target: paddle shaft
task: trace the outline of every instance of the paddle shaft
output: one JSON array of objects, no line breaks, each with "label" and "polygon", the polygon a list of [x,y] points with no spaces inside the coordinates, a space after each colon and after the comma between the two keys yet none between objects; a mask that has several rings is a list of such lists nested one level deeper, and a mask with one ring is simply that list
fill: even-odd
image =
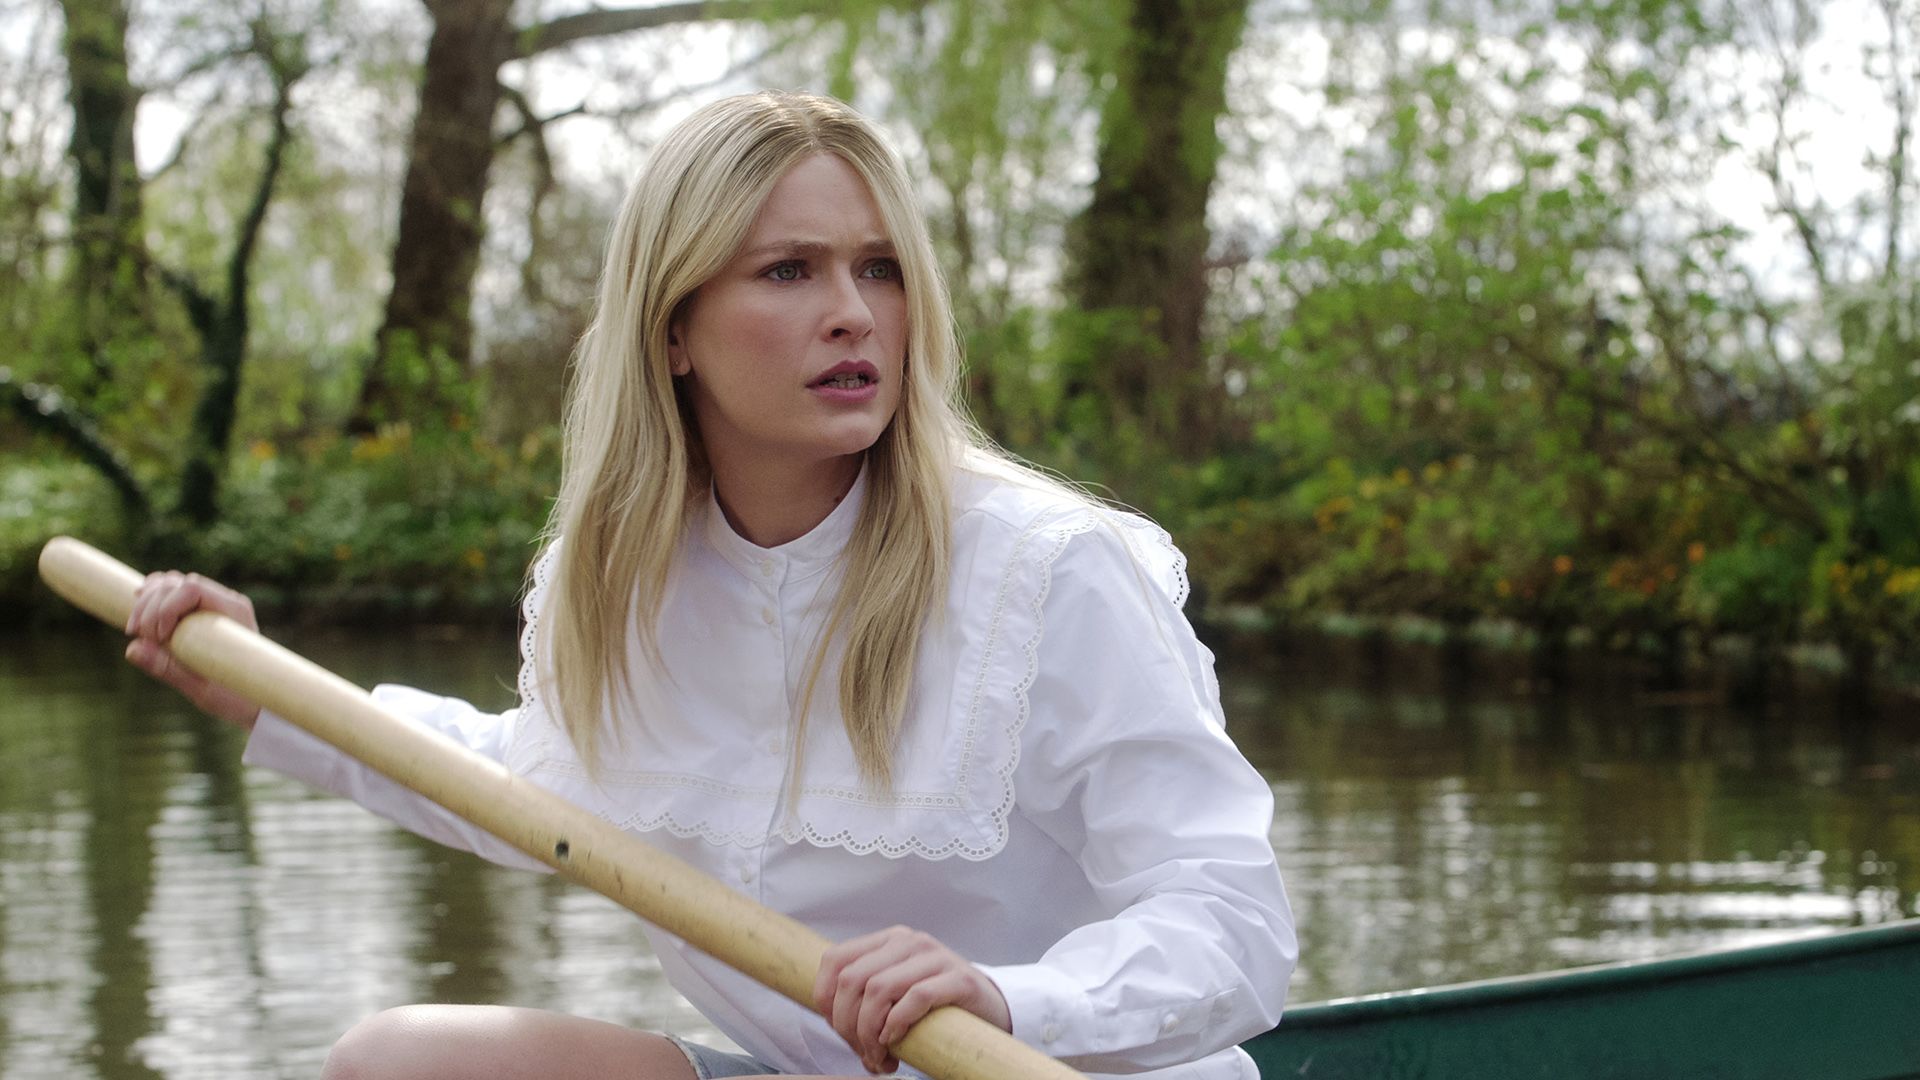
[{"label": "paddle shaft", "polygon": [[[811,1010],[814,979],[828,940],[795,920],[773,911],[480,755],[378,706],[364,690],[219,614],[200,610],[181,620],[170,641],[171,651],[188,669],[225,685],[556,870],[561,876],[604,894],[643,918]],[[894,1048],[900,1059],[941,1080],[1084,1080],[1080,1074],[964,1010],[948,1005],[929,1014]],[[38,561],[41,575],[55,592],[116,628],[125,625],[142,575],[79,540],[62,537],[47,542]]]}]

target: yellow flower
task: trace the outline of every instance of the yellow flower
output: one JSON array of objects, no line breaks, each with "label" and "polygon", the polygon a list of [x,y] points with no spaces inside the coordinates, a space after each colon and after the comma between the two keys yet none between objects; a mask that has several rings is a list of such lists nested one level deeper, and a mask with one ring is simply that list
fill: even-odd
[{"label": "yellow flower", "polygon": [[1569,573],[1573,567],[1573,561],[1569,556],[1561,555],[1554,558],[1553,563],[1553,568],[1556,574],[1563,576]]},{"label": "yellow flower", "polygon": [[248,448],[250,456],[256,461],[270,461],[277,455],[273,444],[263,439],[257,439],[250,443]]},{"label": "yellow flower", "polygon": [[1445,467],[1438,462],[1430,462],[1422,470],[1422,479],[1429,483],[1438,482],[1445,474]]},{"label": "yellow flower", "polygon": [[1352,509],[1353,503],[1352,499],[1346,496],[1338,496],[1324,503],[1314,511],[1316,521],[1321,532],[1330,532],[1336,527],[1338,516]]},{"label": "yellow flower", "polygon": [[1409,485],[1412,480],[1412,474],[1406,467],[1400,467],[1395,469],[1392,475],[1393,481],[1398,485],[1403,487]]},{"label": "yellow flower", "polygon": [[394,441],[382,435],[376,435],[355,440],[351,453],[352,458],[357,462],[371,462],[380,460],[392,454],[395,448]]},{"label": "yellow flower", "polygon": [[486,562],[486,555],[477,548],[469,548],[463,553],[462,560],[470,568],[476,571],[484,569]]},{"label": "yellow flower", "polygon": [[342,543],[335,546],[333,550],[333,555],[336,561],[343,562],[348,560],[352,557],[353,551],[350,545]]},{"label": "yellow flower", "polygon": [[1703,542],[1695,541],[1689,544],[1687,551],[1687,556],[1690,563],[1697,564],[1703,561],[1707,550]]},{"label": "yellow flower", "polygon": [[1509,580],[1503,578],[1496,581],[1495,590],[1497,595],[1503,598],[1512,596],[1513,589]]}]

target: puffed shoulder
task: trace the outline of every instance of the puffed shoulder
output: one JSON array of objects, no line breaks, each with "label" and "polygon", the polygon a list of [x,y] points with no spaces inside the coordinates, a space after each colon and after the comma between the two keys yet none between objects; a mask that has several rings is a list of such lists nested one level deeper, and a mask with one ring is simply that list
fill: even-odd
[{"label": "puffed shoulder", "polygon": [[1167,532],[1144,516],[1111,508],[1059,484],[1047,482],[984,455],[972,455],[958,475],[955,486],[956,530],[999,530],[1013,536],[1031,536],[1048,541],[1022,549],[1047,577],[1073,538],[1087,532],[1095,534],[1076,547],[1075,560],[1128,569],[1143,575],[1175,609],[1184,606],[1190,591],[1186,559]]}]

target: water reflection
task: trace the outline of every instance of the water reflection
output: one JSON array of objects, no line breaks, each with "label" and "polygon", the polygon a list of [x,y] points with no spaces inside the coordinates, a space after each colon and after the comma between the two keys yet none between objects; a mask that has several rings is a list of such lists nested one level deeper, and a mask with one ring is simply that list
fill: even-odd
[{"label": "water reflection", "polygon": [[[1308,947],[1293,995],[1304,1000],[1752,941],[1920,913],[1920,725],[1893,713],[1839,724],[1818,700],[1783,701],[1759,717],[1728,713],[1700,695],[1642,695],[1630,685],[1547,695],[1513,693],[1513,672],[1476,673],[1314,649],[1258,659],[1229,649],[1222,673],[1234,735],[1274,783],[1275,839]],[[0,1075],[10,1078],[311,1077],[337,1033],[378,1008],[420,1000],[530,1003],[720,1040],[661,980],[635,920],[606,900],[550,878],[499,870],[395,831],[359,810],[272,775],[240,769],[240,738],[118,668],[110,635],[9,641],[0,659]],[[400,677],[500,708],[510,700],[511,641],[425,635],[377,640],[312,635],[294,645],[361,682]]]},{"label": "water reflection", "polygon": [[1316,999],[1771,940],[1920,913],[1920,724],[1895,710],[1837,720],[1829,699],[1785,692],[1758,716],[1719,707],[1713,694],[1645,694],[1618,672],[1587,671],[1573,693],[1514,694],[1511,673],[1489,670],[1475,683],[1417,667],[1380,672],[1365,653],[1324,645],[1289,655],[1224,665],[1235,735],[1273,781],[1278,802],[1274,835],[1308,948],[1295,984],[1296,999]]}]

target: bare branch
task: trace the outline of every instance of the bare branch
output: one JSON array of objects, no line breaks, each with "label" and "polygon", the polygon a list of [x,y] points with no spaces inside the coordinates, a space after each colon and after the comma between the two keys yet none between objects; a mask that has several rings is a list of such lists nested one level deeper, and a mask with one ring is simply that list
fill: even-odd
[{"label": "bare branch", "polygon": [[595,9],[556,18],[524,28],[517,36],[514,58],[526,58],[571,45],[579,41],[678,24],[751,18],[766,13],[765,5],[754,0],[688,0],[683,2],[641,7]]},{"label": "bare branch", "polygon": [[137,520],[144,522],[151,517],[151,500],[128,463],[102,436],[92,419],[77,409],[67,397],[51,386],[17,379],[9,368],[0,365],[0,401],[28,428],[52,436],[66,445],[76,456],[99,472],[114,489],[124,509]]},{"label": "bare branch", "polygon": [[[521,89],[502,82],[499,87],[502,98],[520,115],[521,125],[497,141],[496,145],[504,146],[524,137],[531,137],[537,177],[531,195],[528,217],[530,251],[522,264],[520,274],[522,287],[529,299],[537,304],[545,301],[545,293],[536,271],[541,259],[544,235],[540,227],[541,210],[557,184],[552,155],[546,137],[545,126],[553,122],[579,115],[595,115],[584,102],[545,117],[539,116]],[[645,103],[643,109],[652,109],[681,97],[699,93],[712,86],[727,82],[760,63],[778,47],[772,45],[730,68],[709,82],[685,87]]]},{"label": "bare branch", "polygon": [[177,90],[192,79],[208,73],[225,64],[250,57],[254,50],[250,43],[242,42],[206,53],[192,60],[170,77],[154,83],[143,85],[139,89],[142,94]]},{"label": "bare branch", "polygon": [[1804,413],[1808,407],[1805,387],[1808,380],[1816,384],[1826,383],[1829,379],[1822,365],[1808,365],[1806,374],[1799,373],[1781,348],[1781,338],[1793,331],[1772,302],[1762,295],[1751,271],[1743,268],[1736,273],[1742,299],[1751,317],[1759,324],[1760,346],[1771,367],[1777,411]]},{"label": "bare branch", "polygon": [[255,50],[267,66],[274,82],[274,98],[270,111],[272,130],[253,195],[235,238],[227,269],[228,292],[225,303],[243,311],[247,302],[251,259],[284,162],[285,151],[293,136],[289,117],[293,87],[306,73],[306,58],[300,54],[300,46],[278,37],[262,23],[254,24]]},{"label": "bare branch", "polygon": [[196,332],[203,338],[211,333],[217,316],[218,302],[209,294],[186,272],[161,263],[148,253],[140,252],[135,255],[144,270],[156,277],[179,297]]},{"label": "bare branch", "polygon": [[144,178],[144,183],[153,183],[174,170],[183,162],[190,145],[208,118],[225,99],[225,89],[224,84],[212,100],[196,112],[181,131],[169,156]]},{"label": "bare branch", "polygon": [[[551,19],[520,30],[511,59],[524,59],[590,39],[667,26],[693,23],[839,15],[842,6],[835,0],[787,0],[776,5],[765,0],[690,0],[644,7],[599,8]],[[927,0],[894,0],[899,8],[914,11],[924,6]]]},{"label": "bare branch", "polygon": [[1777,207],[1788,219],[1807,259],[1822,297],[1830,294],[1831,280],[1826,261],[1825,246],[1812,210],[1801,202],[1785,172],[1785,161],[1789,139],[1786,129],[1786,112],[1790,98],[1784,87],[1776,93],[1774,113],[1776,125],[1772,147],[1761,154],[1760,167],[1774,189]]},{"label": "bare branch", "polygon": [[1807,15],[1803,4],[1794,3],[1792,27],[1781,27],[1771,4],[1758,5],[1758,14],[1779,71],[1778,81],[1770,88],[1773,135],[1770,146],[1759,154],[1757,163],[1774,190],[1777,207],[1792,227],[1823,299],[1831,295],[1832,280],[1827,261],[1827,247],[1813,208],[1801,201],[1786,171],[1795,141],[1789,131],[1789,114],[1793,105],[1803,96],[1804,88],[1800,75],[1804,65],[1808,34]]},{"label": "bare branch", "polygon": [[583,111],[584,103],[551,117],[541,118],[534,111],[529,101],[518,88],[502,83],[499,88],[502,96],[522,116],[522,127],[516,134],[530,135],[537,178],[531,195],[528,213],[529,251],[520,268],[521,285],[529,300],[536,304],[544,304],[546,297],[537,272],[543,247],[543,232],[540,226],[541,209],[556,185],[553,162],[545,134],[545,123]]},{"label": "bare branch", "polygon": [[[1671,419],[1643,406],[1602,380],[1561,380],[1562,390],[1584,398],[1591,404],[1632,420],[1671,440],[1679,450],[1695,452],[1748,492],[1757,502],[1814,531],[1824,530],[1826,523],[1818,508],[1799,488],[1757,472],[1743,460],[1738,450],[1721,440],[1721,428],[1707,417],[1685,412]],[[1538,372],[1559,378],[1562,366],[1522,339],[1510,339],[1514,354]]]},{"label": "bare branch", "polygon": [[[575,105],[544,117],[537,114],[523,93],[516,87],[501,82],[499,89],[503,98],[522,117],[520,126],[496,139],[495,148],[504,148],[524,137],[532,136],[537,141],[544,144],[545,136],[544,128],[548,124],[572,117],[591,114],[584,100]],[[537,152],[541,157],[550,161],[547,151],[543,145]]]},{"label": "bare branch", "polygon": [[1884,283],[1892,284],[1899,269],[1901,229],[1905,221],[1905,202],[1908,162],[1907,151],[1912,135],[1914,104],[1912,88],[1903,70],[1907,56],[1902,40],[1902,26],[1898,0],[1881,0],[1880,6],[1888,28],[1887,62],[1889,66],[1888,77],[1894,114],[1894,128],[1888,166],[1887,189],[1888,197],[1886,238],[1882,273]]},{"label": "bare branch", "polygon": [[605,118],[629,120],[653,111],[667,104],[684,98],[696,96],[736,79],[739,75],[752,70],[785,47],[787,42],[777,42],[762,49],[751,56],[733,65],[712,79],[679,87],[668,93],[623,108],[605,111],[584,109],[585,114]]}]

